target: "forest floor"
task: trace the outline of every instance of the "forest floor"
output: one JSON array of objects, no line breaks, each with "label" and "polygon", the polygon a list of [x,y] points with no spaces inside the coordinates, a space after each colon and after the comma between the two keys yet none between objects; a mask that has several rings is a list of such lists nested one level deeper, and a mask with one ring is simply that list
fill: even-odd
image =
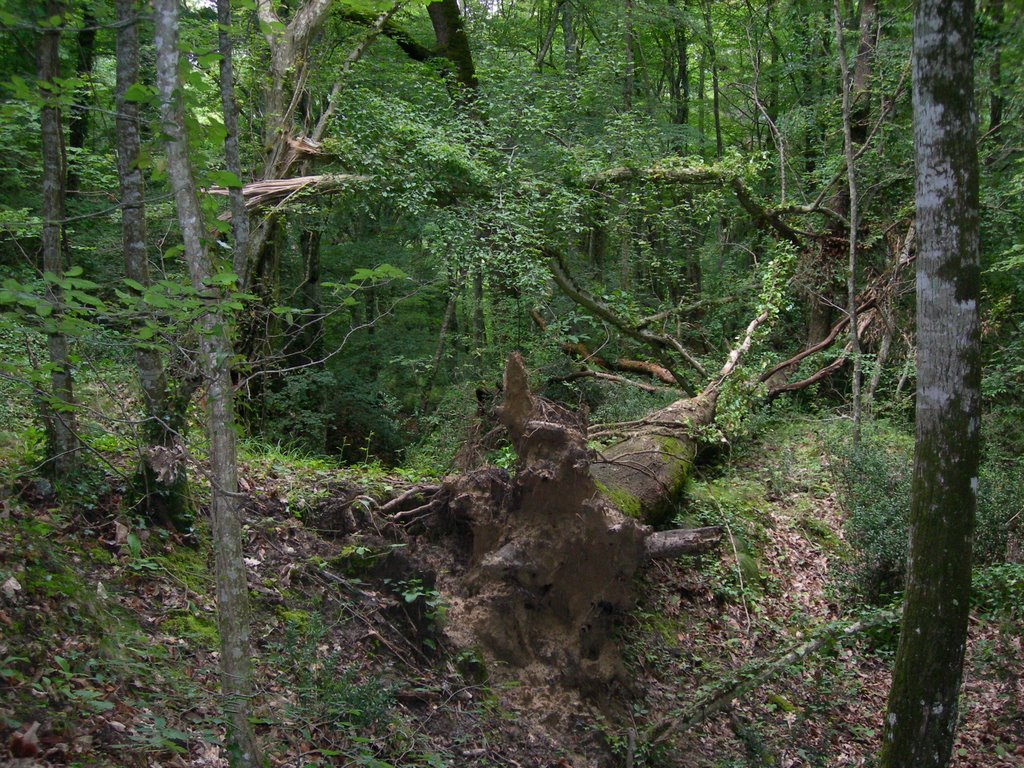
[{"label": "forest floor", "polygon": [[[755,689],[729,696],[724,681],[749,679],[788,651],[860,617],[844,595],[838,576],[849,556],[822,422],[784,421],[694,478],[685,515],[688,522],[727,525],[728,535],[719,553],[650,566],[639,580],[640,605],[620,626],[627,679],[598,706],[571,693],[522,690],[510,670],[490,669],[474,650],[454,648],[444,640],[445,602],[429,575],[408,570],[435,545],[372,530],[372,516],[359,514],[366,499],[391,497],[411,481],[377,469],[347,470],[282,454],[255,453],[243,464],[247,555],[254,612],[257,731],[272,766],[490,766],[583,768],[593,766],[869,766],[877,749],[896,631],[887,623],[778,667]],[[24,481],[0,499],[0,759],[21,766],[226,766],[217,698],[217,637],[209,546],[203,529],[187,540],[143,525],[122,510],[118,484],[99,476],[81,485],[77,504],[55,504],[45,483]],[[1024,766],[1024,613],[1016,601],[992,599],[973,614],[954,766]],[[694,716],[699,701],[715,702],[703,718]]]}]

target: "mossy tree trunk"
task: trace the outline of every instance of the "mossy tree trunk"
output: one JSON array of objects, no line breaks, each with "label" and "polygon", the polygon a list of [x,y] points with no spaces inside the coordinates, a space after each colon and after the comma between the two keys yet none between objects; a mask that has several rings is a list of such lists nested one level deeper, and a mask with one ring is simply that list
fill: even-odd
[{"label": "mossy tree trunk", "polygon": [[[40,116],[43,176],[42,181],[42,265],[44,272],[56,276],[63,275],[66,265],[64,244],[65,188],[65,158],[61,108],[57,80],[60,76],[60,27],[54,26],[40,34],[37,51],[38,76],[43,104]],[[59,318],[63,301],[61,288],[55,283],[49,282],[46,297],[54,309],[47,332],[51,390],[49,399],[40,406],[47,433],[47,451],[48,469],[53,476],[60,477],[76,469],[79,463],[81,446],[76,430],[75,405],[68,338],[60,329]],[[60,17],[66,10],[59,0],[47,0],[44,9],[47,18]]]},{"label": "mossy tree trunk", "polygon": [[[736,369],[752,343],[754,334],[772,316],[766,310],[750,322],[742,339],[733,349],[715,379],[698,395],[672,403],[640,420],[619,426],[618,439],[600,453],[599,460],[591,466],[591,472],[600,490],[626,514],[652,524],[663,523],[670,519],[700,447],[700,431],[714,423],[717,402],[722,384]],[[590,436],[602,437],[598,431]]]},{"label": "mossy tree trunk", "polygon": [[980,386],[978,169],[973,90],[973,2],[969,0],[919,0],[914,17],[913,79],[917,226],[919,243],[917,293],[918,371],[916,449],[910,516],[910,554],[901,635],[884,727],[881,768],[940,768],[947,765],[952,748],[966,642],[971,573],[971,545],[978,479],[980,407]]}]

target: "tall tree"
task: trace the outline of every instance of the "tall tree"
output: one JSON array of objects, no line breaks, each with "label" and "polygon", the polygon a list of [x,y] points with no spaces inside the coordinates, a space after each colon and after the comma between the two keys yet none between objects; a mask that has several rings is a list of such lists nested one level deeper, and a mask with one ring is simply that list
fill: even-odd
[{"label": "tall tree", "polygon": [[[37,70],[42,100],[40,119],[42,155],[42,264],[44,272],[59,277],[67,267],[64,248],[64,230],[66,179],[65,153],[59,89],[61,20],[65,9],[60,0],[47,0],[44,6],[46,28],[39,37],[37,51]],[[67,336],[60,330],[58,319],[63,296],[58,285],[50,281],[48,285],[48,299],[55,310],[47,335],[51,386],[50,401],[43,405],[43,415],[47,433],[47,455],[51,472],[57,477],[77,468],[80,449],[75,420],[73,383]]]},{"label": "tall tree", "polygon": [[[140,478],[146,507],[152,517],[179,527],[185,524],[189,513],[187,475],[179,447],[184,421],[185,405],[190,394],[182,393],[181,402],[172,397],[160,352],[148,345],[138,345],[134,351],[143,397],[146,420],[143,433],[149,448],[149,455],[140,468]],[[146,242],[146,222],[143,173],[139,166],[140,150],[139,103],[127,98],[129,89],[139,81],[139,42],[137,0],[116,0],[117,27],[116,40],[116,131],[118,172],[121,195],[122,229],[122,246],[127,278],[144,287],[151,285]]]},{"label": "tall tree", "polygon": [[207,417],[210,447],[211,513],[221,655],[220,659],[223,706],[228,717],[229,749],[232,764],[244,768],[261,765],[262,759],[248,716],[253,692],[250,664],[250,619],[246,571],[243,556],[233,408],[233,389],[229,364],[233,355],[229,326],[219,289],[212,285],[213,261],[204,240],[203,224],[184,125],[184,116],[180,90],[178,36],[178,0],[154,0],[154,14],[157,57],[157,87],[161,103],[161,128],[165,139],[168,175],[176,206],[186,260],[193,288],[208,306],[201,322],[201,363],[207,385]]},{"label": "tall tree", "polygon": [[[82,26],[77,35],[77,76],[82,82],[76,89],[75,100],[70,109],[69,128],[69,146],[79,150],[84,149],[88,131],[88,108],[85,102],[88,98],[88,80],[91,76],[94,60],[96,35],[98,24],[93,7],[88,4],[83,12]],[[73,164],[70,164],[67,175],[67,192],[78,192],[80,179]]]},{"label": "tall tree", "polygon": [[[231,31],[231,15],[230,0],[217,0],[217,8],[220,57],[220,92],[225,130],[225,161],[227,170],[235,176],[241,185],[242,172],[238,138],[238,112],[235,100]],[[232,232],[234,239],[233,269],[239,280],[240,287],[248,284],[247,274],[249,249],[249,221],[241,186],[236,186],[228,189],[232,219]]]},{"label": "tall tree", "polygon": [[[866,89],[866,75],[858,84],[858,74],[851,81],[843,37],[843,26],[838,0],[833,0],[833,12],[837,54],[840,67],[842,98],[842,117],[844,141],[844,159],[847,177],[848,218],[847,312],[849,320],[849,340],[853,362],[851,394],[852,436],[854,446],[859,446],[861,419],[861,352],[858,328],[856,282],[859,220],[859,204],[855,154],[853,89]],[[868,58],[858,54],[857,70],[860,70],[862,58]],[[873,6],[873,0],[865,0],[864,6]]]},{"label": "tall tree", "polygon": [[974,0],[919,0],[914,19],[913,85],[918,255],[917,303],[918,361],[916,448],[910,516],[910,552],[901,635],[884,727],[881,768],[940,768],[947,764],[952,748],[966,641],[971,571],[972,531],[977,498],[980,412],[979,253],[978,168],[973,90]]}]

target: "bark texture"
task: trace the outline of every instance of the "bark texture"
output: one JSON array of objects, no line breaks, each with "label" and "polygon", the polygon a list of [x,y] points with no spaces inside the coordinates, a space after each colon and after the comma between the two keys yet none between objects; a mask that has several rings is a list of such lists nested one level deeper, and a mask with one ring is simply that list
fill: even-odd
[{"label": "bark texture", "polygon": [[920,0],[915,11],[913,70],[918,257],[918,370],[916,451],[910,517],[910,553],[901,635],[884,727],[881,767],[886,768],[940,768],[948,763],[953,741],[966,640],[971,570],[971,544],[978,478],[980,403],[978,180],[972,57],[974,10],[971,0]]},{"label": "bark texture", "polygon": [[207,381],[207,415],[210,443],[211,513],[221,655],[220,661],[223,705],[228,719],[231,764],[246,768],[263,764],[249,719],[250,703],[253,693],[250,663],[250,621],[246,570],[243,559],[233,409],[233,391],[228,362],[233,355],[225,316],[221,309],[219,292],[209,285],[214,264],[203,240],[203,226],[188,149],[180,97],[178,35],[178,0],[154,0],[154,18],[157,55],[157,85],[161,103],[161,129],[166,138],[167,170],[175,201],[188,269],[194,289],[209,303],[202,321],[201,349],[202,365]]},{"label": "bark texture", "polygon": [[[147,454],[140,467],[138,478],[147,511],[153,519],[184,529],[189,517],[188,484],[180,433],[184,426],[184,403],[176,404],[170,393],[160,352],[148,346],[140,345],[134,351],[143,397],[146,421],[142,432],[148,447]],[[118,172],[121,195],[122,227],[122,243],[126,276],[143,286],[150,285],[147,247],[143,173],[137,165],[141,147],[138,103],[125,99],[126,92],[139,78],[139,44],[138,21],[135,0],[117,0],[115,6],[119,25],[117,30],[116,95],[117,114],[116,123]]]},{"label": "bark texture", "polygon": [[[61,109],[55,83],[60,76],[59,46],[60,28],[51,28],[40,35],[37,51],[37,68],[43,102],[40,116],[43,172],[42,187],[42,264],[44,272],[57,276],[62,275],[66,267],[63,243],[63,224],[65,213],[65,156]],[[76,432],[75,403],[67,337],[58,329],[62,303],[62,292],[56,284],[48,283],[47,297],[54,310],[47,335],[51,389],[49,401],[42,404],[43,419],[46,427],[48,468],[54,476],[60,477],[78,468],[80,445]],[[64,5],[56,0],[46,0],[45,11],[47,17],[60,16],[64,11]]]}]

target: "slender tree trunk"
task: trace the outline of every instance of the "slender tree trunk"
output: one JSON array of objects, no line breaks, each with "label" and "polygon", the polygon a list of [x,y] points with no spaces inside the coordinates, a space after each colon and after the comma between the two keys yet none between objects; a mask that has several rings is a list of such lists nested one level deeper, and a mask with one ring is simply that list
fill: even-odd
[{"label": "slender tree trunk", "polygon": [[878,33],[878,0],[862,0],[860,11],[858,52],[855,59],[850,100],[850,113],[852,141],[857,145],[863,145],[867,138],[869,126],[872,72]]},{"label": "slender tree trunk", "polygon": [[625,68],[623,92],[623,103],[625,111],[631,110],[633,105],[633,96],[635,85],[635,76],[633,26],[633,0],[624,0],[624,35],[625,57]]},{"label": "slender tree trunk", "polygon": [[[146,425],[143,434],[149,448],[149,455],[140,465],[139,478],[149,516],[180,529],[187,525],[190,511],[187,476],[180,444],[185,423],[183,403],[176,406],[170,394],[160,352],[140,344],[134,352],[143,396]],[[115,5],[118,23],[116,43],[116,122],[118,172],[121,195],[122,225],[122,242],[126,277],[145,287],[151,285],[146,242],[146,227],[143,174],[138,165],[140,151],[139,104],[125,98],[128,89],[139,81],[139,40],[137,6],[136,0],[116,0]]]},{"label": "slender tree trunk", "polygon": [[484,290],[484,265],[479,263],[473,267],[472,284],[472,331],[474,352],[477,357],[482,356],[486,341],[485,332],[484,303],[485,299]]},{"label": "slender tree trunk", "polygon": [[322,359],[323,353],[324,320],[323,313],[321,283],[321,232],[317,229],[304,229],[300,235],[300,249],[303,266],[303,281],[300,287],[301,306],[310,311],[309,315],[300,320],[301,330],[294,342],[298,346],[296,364],[311,364]]},{"label": "slender tree trunk", "polygon": [[[844,142],[844,158],[847,174],[849,232],[848,236],[847,313],[849,317],[849,341],[853,363],[851,405],[853,430],[852,435],[854,447],[859,446],[861,422],[861,376],[862,360],[857,318],[856,276],[859,218],[859,208],[853,132],[852,91],[857,83],[851,83],[844,42],[839,0],[833,0],[834,27],[836,36],[836,47],[840,70],[842,90],[842,115]],[[866,4],[873,4],[872,0],[865,0]]]},{"label": "slender tree trunk", "polygon": [[689,121],[689,98],[688,43],[686,27],[682,15],[684,11],[677,6],[677,0],[669,0],[669,7],[672,18],[674,51],[676,56],[675,68],[669,83],[670,97],[673,104],[672,122],[678,125],[687,125]]},{"label": "slender tree trunk", "polygon": [[542,73],[544,64],[550,52],[554,38],[555,32],[558,26],[560,12],[562,3],[558,2],[552,10],[552,14],[548,22],[547,29],[536,56],[535,65],[538,71]]},{"label": "slender tree trunk", "polygon": [[183,124],[183,113],[180,97],[178,34],[178,0],[153,0],[157,59],[157,85],[162,107],[161,128],[166,138],[167,170],[176,205],[192,285],[209,307],[202,321],[201,349],[203,370],[207,378],[207,415],[210,441],[211,517],[214,544],[223,706],[228,717],[229,749],[232,764],[246,768],[262,765],[262,758],[248,717],[253,690],[250,662],[250,621],[246,570],[243,558],[233,407],[233,392],[229,364],[232,354],[228,319],[223,312],[219,292],[208,284],[213,273],[213,262],[203,240],[203,225]]},{"label": "slender tree trunk", "polygon": [[[45,89],[40,90],[43,100],[40,117],[43,173],[42,188],[42,270],[53,275],[61,276],[67,267],[64,249],[63,222],[65,215],[65,160],[61,108],[56,95]],[[55,321],[47,335],[51,386],[50,401],[42,405],[43,419],[46,426],[49,469],[54,476],[60,477],[78,468],[80,445],[76,432],[75,403],[67,338]],[[53,83],[60,75],[59,53],[60,27],[54,27],[42,33],[38,41],[37,60],[38,77],[41,83]],[[61,288],[51,282],[47,288],[47,297],[54,308],[53,319],[59,319],[63,300]],[[57,0],[46,0],[45,11],[48,18],[64,14],[64,5]]]},{"label": "slender tree trunk", "polygon": [[706,40],[705,44],[711,69],[712,81],[712,108],[716,142],[716,158],[721,159],[723,155],[723,145],[720,110],[720,92],[718,74],[718,67],[716,49],[714,41],[711,12],[711,0],[703,0],[702,7],[704,19]]},{"label": "slender tree trunk", "polygon": [[457,300],[460,290],[460,286],[452,285],[439,333],[438,340],[420,399],[419,409],[421,413],[425,412],[439,367],[444,350],[446,338],[453,321],[457,304]]},{"label": "slender tree trunk", "polygon": [[[83,27],[78,33],[78,43],[76,75],[84,80],[90,76],[93,68],[97,22],[92,6],[87,6],[83,13]],[[88,111],[84,102],[89,98],[87,88],[81,87],[76,90],[75,100],[69,111],[69,147],[80,150],[84,148],[88,132]],[[80,180],[73,163],[70,162],[67,175],[67,191],[72,194],[79,190]]]},{"label": "slender tree trunk", "polygon": [[989,102],[989,118],[988,133],[994,139],[998,139],[1002,127],[1004,99],[1002,91],[1002,58],[1001,53],[1003,45],[1004,7],[1004,0],[990,0],[988,5],[992,22],[996,30],[996,39],[989,68],[990,91]]},{"label": "slender tree trunk", "polygon": [[565,63],[565,72],[567,76],[572,77],[576,76],[579,53],[578,42],[575,27],[575,17],[576,11],[573,0],[563,0],[560,4],[561,12],[561,24],[562,28]]},{"label": "slender tree trunk", "polygon": [[980,426],[980,338],[978,304],[980,299],[978,170],[973,92],[974,3],[970,0],[919,0],[914,15],[913,89],[916,178],[918,379],[916,413],[916,447],[910,515],[910,548],[902,627],[884,727],[881,768],[942,768],[948,764],[953,743],[966,642],[970,592],[972,535],[977,496]]},{"label": "slender tree trunk", "polygon": [[[230,0],[217,0],[217,9],[219,30],[220,66],[220,92],[226,136],[224,141],[226,169],[242,181],[242,173],[238,139],[237,107],[235,102],[233,73]],[[233,251],[233,270],[239,279],[239,286],[246,286],[248,282],[249,240],[249,221],[241,188],[230,188],[228,192],[232,217]]]}]

